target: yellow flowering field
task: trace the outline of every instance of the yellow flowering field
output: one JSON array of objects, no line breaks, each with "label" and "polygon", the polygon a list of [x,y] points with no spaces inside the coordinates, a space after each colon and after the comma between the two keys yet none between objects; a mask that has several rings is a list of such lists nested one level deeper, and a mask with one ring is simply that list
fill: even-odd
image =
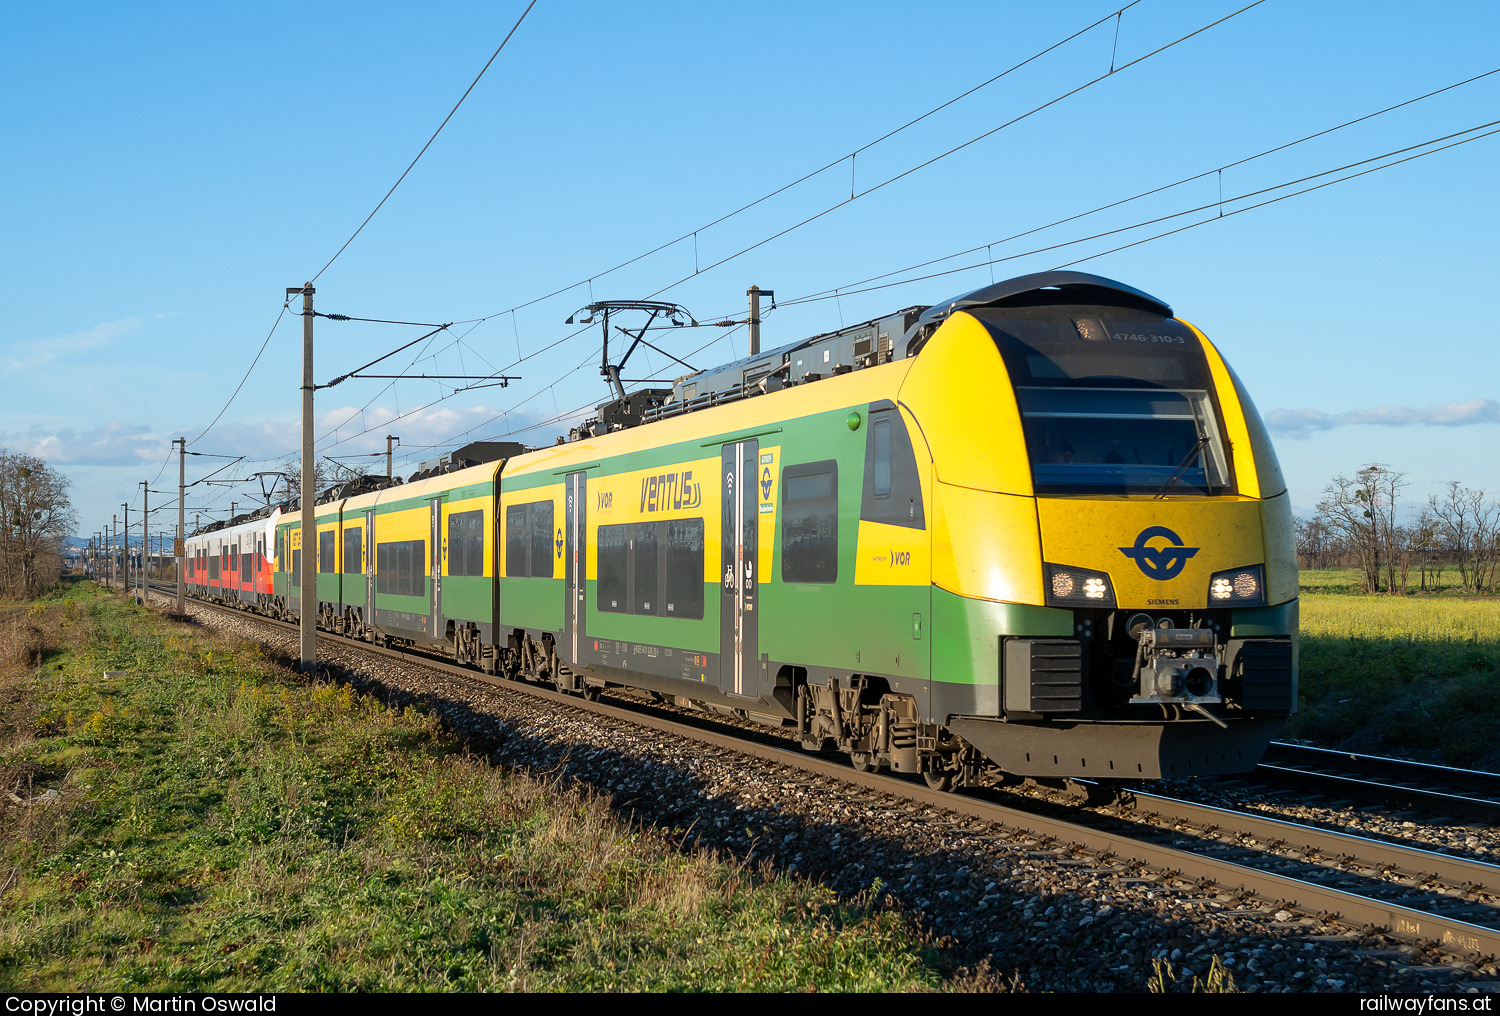
[{"label": "yellow flowering field", "polygon": [[1447,646],[1455,642],[1500,646],[1500,600],[1433,597],[1350,596],[1305,594],[1301,599],[1301,630],[1304,635],[1368,639],[1402,639]]}]

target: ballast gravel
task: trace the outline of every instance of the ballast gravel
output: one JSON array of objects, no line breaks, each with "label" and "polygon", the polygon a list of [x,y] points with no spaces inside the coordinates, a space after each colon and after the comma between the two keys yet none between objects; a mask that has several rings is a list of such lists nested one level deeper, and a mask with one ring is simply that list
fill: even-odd
[{"label": "ballast gravel", "polygon": [[[968,979],[968,985],[1036,991],[1145,991],[1161,960],[1170,964],[1176,991],[1207,975],[1215,956],[1244,992],[1500,992],[1495,965],[1478,966],[1426,949],[1254,901],[1243,903],[1207,888],[1067,848],[1015,837],[1003,828],[824,779],[792,772],[724,749],[672,740],[654,730],[557,706],[514,691],[326,642],[322,658],[340,668],[355,687],[398,706],[421,703],[496,764],[581,784],[609,799],[621,817],[676,834],[684,849],[711,848],[822,882],[849,896],[874,891],[932,935],[952,967],[988,974]],[[262,644],[273,653],[295,658],[298,637],[252,618],[190,605],[195,621],[224,634]],[[1494,841],[1461,826],[1453,836],[1489,851]]]},{"label": "ballast gravel", "polygon": [[1337,831],[1344,831],[1494,863],[1500,862],[1500,828],[1472,820],[1448,819],[1421,812],[1404,812],[1385,806],[1332,801],[1321,795],[1298,796],[1294,793],[1225,781],[1205,783],[1179,780],[1163,784],[1160,791],[1186,800],[1223,807],[1243,807],[1273,817]]}]

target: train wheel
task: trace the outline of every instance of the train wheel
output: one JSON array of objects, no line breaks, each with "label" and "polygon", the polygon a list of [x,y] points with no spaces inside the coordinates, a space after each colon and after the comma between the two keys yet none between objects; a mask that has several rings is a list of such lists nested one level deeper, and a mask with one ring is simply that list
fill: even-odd
[{"label": "train wheel", "polygon": [[1102,807],[1114,804],[1118,799],[1123,781],[1107,779],[1084,781],[1070,779],[1066,783],[1067,791],[1088,807]]},{"label": "train wheel", "polygon": [[872,753],[860,752],[851,752],[849,756],[851,766],[856,772],[869,773],[878,770],[879,764]]},{"label": "train wheel", "polygon": [[582,696],[586,701],[593,702],[598,702],[602,694],[602,687],[584,684],[582,691]]},{"label": "train wheel", "polygon": [[922,772],[923,778],[928,787],[936,791],[944,793],[951,792],[955,786],[956,777],[953,773],[942,771],[929,771]]}]

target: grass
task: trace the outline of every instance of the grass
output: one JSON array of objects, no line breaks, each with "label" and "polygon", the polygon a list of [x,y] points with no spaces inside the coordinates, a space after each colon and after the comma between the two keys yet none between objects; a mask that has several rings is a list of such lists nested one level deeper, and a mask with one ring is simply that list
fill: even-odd
[{"label": "grass", "polygon": [[1305,593],[1332,593],[1361,594],[1363,590],[1362,585],[1362,574],[1358,569],[1344,568],[1342,569],[1300,569],[1298,575],[1300,592]]},{"label": "grass", "polygon": [[826,888],[711,855],[621,821],[597,798],[486,764],[470,755],[427,714],[390,709],[339,684],[310,685],[243,646],[158,617],[85,584],[37,605],[0,611],[0,780],[29,806],[0,802],[0,991],[527,990],[920,990],[944,986],[939,953],[898,911],[836,896]]},{"label": "grass", "polygon": [[[1304,593],[1332,593],[1364,595],[1363,574],[1358,568],[1335,568],[1331,569],[1300,569],[1299,574],[1299,588]],[[1457,597],[1474,596],[1473,591],[1459,587],[1460,572],[1456,566],[1445,566],[1441,572],[1427,571],[1427,589],[1421,589],[1422,575],[1420,568],[1413,566],[1408,571],[1406,588],[1407,595]],[[1385,573],[1382,569],[1381,580],[1383,590],[1386,582]]]},{"label": "grass", "polygon": [[1300,674],[1301,706],[1290,730],[1293,736],[1348,749],[1402,754],[1462,766],[1500,768],[1500,746],[1495,735],[1500,723],[1500,600],[1438,597],[1347,596],[1324,592],[1301,596]]}]

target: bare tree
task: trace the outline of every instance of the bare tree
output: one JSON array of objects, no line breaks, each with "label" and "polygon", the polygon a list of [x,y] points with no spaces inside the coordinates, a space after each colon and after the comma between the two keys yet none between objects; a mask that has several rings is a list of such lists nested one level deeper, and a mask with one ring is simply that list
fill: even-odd
[{"label": "bare tree", "polygon": [[1362,572],[1364,591],[1368,593],[1378,592],[1381,561],[1381,547],[1378,523],[1371,507],[1368,485],[1363,481],[1363,470],[1352,480],[1340,472],[1325,489],[1323,498],[1317,506],[1318,519],[1344,543]]},{"label": "bare tree", "polygon": [[[1409,560],[1406,544],[1406,534],[1397,521],[1397,503],[1400,491],[1406,485],[1405,474],[1377,464],[1363,467],[1358,474],[1374,525],[1376,539],[1379,546],[1379,557],[1384,563],[1387,591],[1394,595],[1405,590],[1405,575]],[[1398,590],[1398,573],[1400,577]]]},{"label": "bare tree", "polygon": [[1343,556],[1345,549],[1341,540],[1320,515],[1305,519],[1299,518],[1294,520],[1296,547],[1300,568],[1315,569],[1332,567],[1337,559]]},{"label": "bare tree", "polygon": [[1410,528],[1409,538],[1411,550],[1418,558],[1421,578],[1421,590],[1428,591],[1428,575],[1431,574],[1434,590],[1440,585],[1443,570],[1441,537],[1437,520],[1430,507],[1423,507]]},{"label": "bare tree", "polygon": [[1461,586],[1467,590],[1481,591],[1494,587],[1497,560],[1497,539],[1500,535],[1500,505],[1486,501],[1483,490],[1462,487],[1457,481],[1451,481],[1443,495],[1430,496],[1427,510],[1433,517],[1435,527],[1459,572]]},{"label": "bare tree", "polygon": [[[329,484],[335,484],[347,482],[369,474],[374,464],[373,462],[357,462],[351,463],[324,457],[318,464],[320,470],[326,468]],[[324,473],[320,472],[320,490],[323,486],[321,478]]]},{"label": "bare tree", "polygon": [[[290,501],[300,499],[302,476],[300,453],[293,453],[280,462],[280,469]],[[330,475],[336,464],[320,456],[314,463],[315,484],[317,493],[321,493],[342,478]]]},{"label": "bare tree", "polygon": [[0,589],[8,596],[33,597],[49,582],[55,580],[60,567],[60,550],[77,521],[68,496],[69,480],[39,458],[0,448]]}]

